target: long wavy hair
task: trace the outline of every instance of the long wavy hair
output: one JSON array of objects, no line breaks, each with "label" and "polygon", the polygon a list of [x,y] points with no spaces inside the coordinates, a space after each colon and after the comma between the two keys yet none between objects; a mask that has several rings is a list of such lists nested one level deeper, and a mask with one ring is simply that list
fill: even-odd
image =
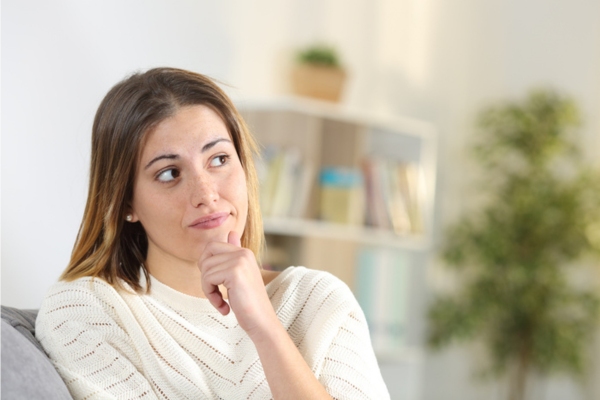
[{"label": "long wavy hair", "polygon": [[160,122],[173,115],[183,106],[204,105],[212,108],[223,120],[231,137],[245,173],[248,196],[248,214],[245,229],[241,239],[242,246],[252,250],[259,261],[264,245],[264,235],[258,197],[258,180],[253,160],[257,146],[242,118],[227,95],[210,79],[200,74],[173,68],[155,68],[143,73],[136,73],[121,81],[109,91],[99,106],[93,122],[90,177],[88,196],[83,218],[69,264],[59,279],[67,281],[89,276],[102,278],[115,287],[122,288],[123,281],[137,292],[141,292],[140,277],[142,272],[148,282],[148,272],[144,264],[147,255],[148,243],[146,232],[140,223],[125,223],[125,216],[132,201],[136,167],[149,132]]}]

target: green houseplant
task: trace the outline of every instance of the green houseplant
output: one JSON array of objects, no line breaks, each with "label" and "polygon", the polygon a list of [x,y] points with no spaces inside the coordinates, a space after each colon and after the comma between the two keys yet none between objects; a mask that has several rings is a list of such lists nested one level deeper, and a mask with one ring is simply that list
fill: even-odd
[{"label": "green houseplant", "polygon": [[299,95],[334,102],[339,101],[342,93],[346,77],[345,71],[341,64],[339,55],[334,47],[319,44],[311,46],[301,50],[297,53],[295,66],[292,72],[292,84],[294,92]]},{"label": "green houseplant", "polygon": [[484,111],[479,118],[479,133],[474,149],[474,155],[483,168],[483,182],[479,189],[483,191],[486,199],[480,209],[470,211],[448,230],[442,254],[446,264],[454,269],[462,284],[454,293],[441,295],[434,300],[429,309],[429,344],[437,349],[455,340],[479,340],[487,348],[490,362],[485,371],[496,377],[508,372],[510,400],[522,400],[526,393],[526,381],[532,370],[542,374],[558,371],[582,376],[585,368],[585,346],[593,336],[597,325],[600,300],[593,288],[577,287],[569,281],[570,272],[587,254],[598,255],[600,208],[600,176],[582,163],[570,137],[578,123],[577,109],[572,101],[552,90],[533,91],[524,101],[505,104]]}]

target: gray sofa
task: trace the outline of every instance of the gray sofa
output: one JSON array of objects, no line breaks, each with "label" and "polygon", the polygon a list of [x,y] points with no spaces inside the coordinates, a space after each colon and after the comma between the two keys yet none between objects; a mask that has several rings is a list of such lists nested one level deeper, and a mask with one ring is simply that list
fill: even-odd
[{"label": "gray sofa", "polygon": [[1,306],[1,398],[5,400],[45,399],[54,400],[72,399],[65,384],[35,337],[35,321],[37,314],[37,310],[24,310],[3,306]]}]

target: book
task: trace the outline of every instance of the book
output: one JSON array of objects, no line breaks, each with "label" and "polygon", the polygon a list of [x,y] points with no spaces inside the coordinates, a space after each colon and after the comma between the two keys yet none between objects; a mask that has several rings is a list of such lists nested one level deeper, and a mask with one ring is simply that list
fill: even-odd
[{"label": "book", "polygon": [[368,247],[364,247],[358,251],[355,288],[357,299],[365,315],[369,328],[374,350],[378,353],[384,353],[393,350],[400,350],[406,345],[407,335],[408,308],[410,272],[410,259],[407,254],[399,250]]},{"label": "book", "polygon": [[410,215],[411,200],[409,194],[408,182],[405,178],[405,164],[388,161],[385,165],[387,172],[386,178],[388,179],[387,184],[389,188],[389,197],[387,203],[389,214],[391,218],[391,222],[394,232],[398,234],[406,234],[411,233],[413,229],[412,222]]},{"label": "book", "polygon": [[368,225],[376,228],[387,229],[391,229],[391,220],[388,214],[388,208],[386,204],[388,193],[386,173],[383,160],[365,159],[362,164],[365,183],[366,202],[366,220]]},{"label": "book", "polygon": [[301,167],[302,169],[299,149],[291,148],[280,152],[277,160],[277,164],[273,166],[276,170],[275,177],[275,188],[272,194],[272,198],[271,207],[269,211],[269,215],[275,217],[286,217],[290,216],[291,205],[294,197],[297,196],[298,186],[297,176]]},{"label": "book", "polygon": [[294,217],[299,218],[305,215],[315,178],[315,172],[313,167],[302,159],[299,149],[295,148],[280,148],[276,146],[269,146],[264,149],[261,157],[255,161],[260,187],[260,202],[262,213],[265,217]]},{"label": "book", "polygon": [[402,235],[423,233],[423,203],[425,199],[425,182],[422,170],[415,164],[380,158],[376,159],[370,158],[363,161],[362,168],[365,181],[366,225],[382,229],[391,229],[397,234]]},{"label": "book", "polygon": [[308,162],[304,162],[299,165],[295,172],[294,177],[296,184],[296,192],[292,199],[289,214],[290,217],[295,218],[302,218],[306,215],[314,185],[316,180],[316,170],[313,164]]},{"label": "book", "polygon": [[321,170],[320,177],[320,192],[319,215],[322,220],[341,224],[358,225],[363,225],[365,208],[364,201],[364,196],[363,179],[361,171],[355,168],[341,167],[326,167]]},{"label": "book", "polygon": [[274,146],[267,146],[262,153],[262,157],[256,160],[256,165],[260,188],[260,204],[263,215],[267,216],[271,215],[272,204],[277,188],[282,161],[282,155],[278,148]]}]

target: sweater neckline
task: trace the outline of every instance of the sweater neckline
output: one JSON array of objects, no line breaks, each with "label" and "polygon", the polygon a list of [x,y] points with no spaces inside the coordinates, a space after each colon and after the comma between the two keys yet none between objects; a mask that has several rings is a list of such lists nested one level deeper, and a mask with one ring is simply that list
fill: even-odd
[{"label": "sweater neckline", "polygon": [[[176,290],[160,281],[151,275],[149,275],[150,281],[150,291],[148,295],[160,301],[165,303],[178,310],[191,312],[214,313],[219,314],[219,312],[213,307],[208,299],[192,296]],[[271,296],[275,290],[279,287],[282,281],[298,267],[288,267],[279,274],[272,280],[265,285],[268,295]],[[146,285],[144,275],[141,273],[141,283],[144,288]]]}]

